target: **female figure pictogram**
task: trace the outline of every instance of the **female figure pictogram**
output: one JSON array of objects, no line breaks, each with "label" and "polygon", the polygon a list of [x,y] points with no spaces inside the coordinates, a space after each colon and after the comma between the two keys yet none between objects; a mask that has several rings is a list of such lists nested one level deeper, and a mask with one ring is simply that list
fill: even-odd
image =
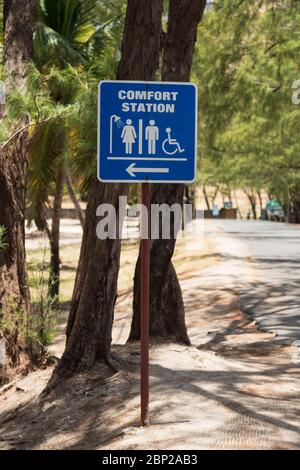
[{"label": "female figure pictogram", "polygon": [[133,149],[132,148],[133,145],[136,141],[137,135],[131,119],[127,119],[121,135],[122,141],[125,145],[125,153],[128,154],[132,154]]}]

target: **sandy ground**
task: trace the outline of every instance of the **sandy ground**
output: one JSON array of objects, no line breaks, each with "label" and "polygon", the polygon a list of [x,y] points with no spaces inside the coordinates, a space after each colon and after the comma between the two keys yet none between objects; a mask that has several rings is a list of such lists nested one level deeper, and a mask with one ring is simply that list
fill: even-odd
[{"label": "sandy ground", "polygon": [[[139,344],[125,344],[130,324],[131,306],[131,289],[122,292],[117,305],[115,318],[113,356],[120,370],[114,375],[101,364],[87,374],[77,376],[45,399],[38,398],[51,375],[52,367],[35,371],[0,392],[0,448],[5,449],[300,449],[300,431],[299,424],[300,408],[299,363],[294,363],[292,348],[276,343],[273,334],[264,332],[240,310],[238,294],[241,277],[246,275],[250,283],[256,279],[255,265],[245,260],[237,266],[232,260],[221,255],[229,244],[235,243],[236,252],[245,248],[228,236],[222,246],[215,246],[207,233],[203,249],[178,252],[176,262],[184,295],[188,329],[193,345],[189,347],[173,344],[152,344],[150,378],[151,387],[150,426],[146,428],[139,427]],[[59,355],[63,347],[63,324],[52,351]]]}]

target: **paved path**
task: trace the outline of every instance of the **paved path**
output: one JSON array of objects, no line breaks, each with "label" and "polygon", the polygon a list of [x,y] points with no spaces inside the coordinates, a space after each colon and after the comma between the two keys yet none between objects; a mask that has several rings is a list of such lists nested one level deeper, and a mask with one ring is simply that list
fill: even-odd
[{"label": "paved path", "polygon": [[[199,268],[180,276],[186,310],[186,321],[193,348],[185,348],[179,345],[169,345],[151,348],[150,372],[151,394],[151,427],[143,429],[131,425],[121,438],[114,441],[113,449],[300,449],[299,409],[299,362],[295,361],[294,349],[277,343],[273,334],[258,331],[253,322],[247,320],[240,310],[240,306],[257,299],[257,289],[261,284],[261,264],[251,256],[253,251],[240,233],[243,229],[247,235],[251,227],[258,232],[272,229],[273,225],[262,226],[244,222],[208,221],[205,225],[205,241],[212,240],[213,252],[198,250]],[[200,264],[206,256],[212,261],[203,269]],[[197,251],[197,242],[193,247]]]},{"label": "paved path", "polygon": [[[299,270],[300,260],[300,228],[292,225],[258,221],[220,221],[206,221],[206,233],[215,242],[218,254],[222,256],[226,263],[223,267],[232,271],[235,276],[240,278],[236,285],[240,295],[240,302],[242,310],[251,314],[266,330],[276,332],[280,340],[289,344],[296,340],[300,340],[300,274]],[[246,264],[252,269],[252,276],[246,270]]]},{"label": "paved path", "polygon": [[[256,295],[256,286],[260,285],[260,264],[252,256],[251,248],[242,237],[236,235],[237,227],[248,232],[252,223],[213,221],[206,221],[205,226],[205,245],[210,239],[213,251],[200,250],[201,236],[192,238],[193,247],[186,245],[192,255],[198,250],[199,261],[207,256],[211,260],[206,268],[192,270],[180,279],[185,302],[188,331],[193,345],[191,349],[175,345],[151,349],[151,418],[153,426],[142,430],[136,427],[129,427],[122,438],[113,444],[116,449],[141,448],[164,449],[168,448],[201,449],[299,449],[299,364],[293,360],[293,350],[275,342],[273,334],[260,332],[242,314],[239,307]],[[260,224],[251,226],[259,231]],[[125,325],[123,316],[119,324]]]},{"label": "paved path", "polygon": [[[130,324],[131,314],[131,299],[125,295],[119,300],[115,317],[115,343],[112,353],[121,360],[122,367],[119,373],[107,379],[102,379],[103,365],[93,371],[86,377],[80,375],[46,402],[39,402],[37,398],[51,374],[51,369],[33,372],[14,385],[19,389],[11,389],[2,395],[0,427],[0,448],[7,449],[265,449],[300,449],[300,430],[299,426],[300,406],[299,363],[292,360],[292,348],[273,342],[274,334],[258,331],[253,322],[247,320],[239,308],[240,304],[257,298],[256,290],[261,284],[261,264],[257,258],[250,257],[254,249],[247,240],[250,229],[259,234],[266,230],[268,225],[234,222],[212,222],[206,224],[205,238],[213,241],[209,248],[189,258],[187,252],[184,271],[179,274],[186,306],[186,320],[193,347],[174,344],[153,344],[150,353],[150,406],[151,426],[142,429],[139,424],[139,344],[124,345]],[[196,237],[193,235],[194,248],[188,243],[189,250],[197,249]],[[269,282],[281,279],[278,272]]]}]

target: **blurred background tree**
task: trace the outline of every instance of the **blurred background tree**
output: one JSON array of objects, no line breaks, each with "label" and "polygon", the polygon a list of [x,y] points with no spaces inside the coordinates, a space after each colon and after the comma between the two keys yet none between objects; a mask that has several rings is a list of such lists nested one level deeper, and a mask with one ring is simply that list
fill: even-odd
[{"label": "blurred background tree", "polygon": [[299,3],[293,0],[275,1],[257,1],[241,2],[224,0],[210,6],[204,21],[200,26],[200,35],[203,39],[198,42],[194,66],[194,79],[199,83],[200,128],[199,138],[201,177],[205,184],[226,186],[230,183],[232,189],[241,188],[249,195],[264,191],[280,200],[286,206],[286,213],[293,214],[299,221],[299,146],[297,137],[299,130],[299,108],[292,103],[292,84],[299,76],[299,66],[297,58],[299,54],[300,40],[298,25],[299,19]]}]

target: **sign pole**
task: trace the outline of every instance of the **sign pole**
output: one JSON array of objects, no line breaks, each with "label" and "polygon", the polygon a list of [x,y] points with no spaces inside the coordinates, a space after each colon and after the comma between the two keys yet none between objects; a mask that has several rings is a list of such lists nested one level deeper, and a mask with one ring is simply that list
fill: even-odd
[{"label": "sign pole", "polygon": [[191,183],[195,181],[197,166],[197,132],[198,128],[197,117],[197,87],[190,83],[171,83],[163,82],[104,80],[99,83],[98,108],[98,178],[101,182],[122,183],[142,183],[142,202],[147,211],[142,211],[142,232],[140,254],[141,287],[140,308],[140,354],[141,426],[149,424],[149,355],[150,275],[151,221],[150,210],[151,204],[150,183]]},{"label": "sign pole", "polygon": [[145,426],[149,424],[149,419],[148,415],[149,411],[149,315],[150,293],[150,235],[151,231],[150,220],[151,193],[150,189],[151,185],[148,183],[142,183],[142,201],[143,207],[147,209],[142,211],[142,231],[141,229],[142,236],[147,238],[141,238],[141,278],[140,321],[140,371],[141,381],[140,385],[141,393],[141,425]]}]

